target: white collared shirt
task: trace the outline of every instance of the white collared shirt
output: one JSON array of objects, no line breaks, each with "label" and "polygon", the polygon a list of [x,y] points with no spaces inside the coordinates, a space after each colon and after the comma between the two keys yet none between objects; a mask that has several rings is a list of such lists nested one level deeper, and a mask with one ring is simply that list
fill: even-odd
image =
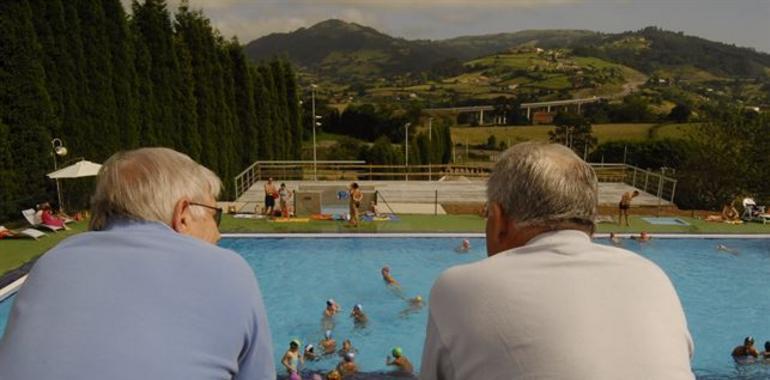
[{"label": "white collared shirt", "polygon": [[436,281],[430,296],[430,311],[420,376],[422,380],[451,379],[693,379],[690,363],[693,345],[680,301],[668,277],[656,264],[634,253],[618,248],[593,243],[585,233],[575,230],[563,230],[539,235],[523,246],[474,263],[450,268]]}]

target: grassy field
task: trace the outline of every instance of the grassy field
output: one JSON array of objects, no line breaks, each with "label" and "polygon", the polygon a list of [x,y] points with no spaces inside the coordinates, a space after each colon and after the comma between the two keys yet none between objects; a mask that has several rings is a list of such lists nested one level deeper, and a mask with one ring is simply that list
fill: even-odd
[{"label": "grassy field", "polygon": [[[592,126],[594,135],[600,144],[604,142],[617,140],[640,141],[650,138],[651,133],[653,138],[683,138],[692,129],[697,127],[697,124],[666,124],[662,125],[646,123],[638,124],[598,124]],[[466,144],[475,145],[484,144],[491,135],[495,136],[496,140],[513,143],[534,140],[545,141],[549,140],[548,133],[555,127],[542,125],[544,126],[520,126],[498,127],[464,127],[452,128],[453,141],[457,144]]]},{"label": "grassy field", "polygon": [[[411,232],[480,233],[484,232],[485,220],[477,215],[400,215],[400,221],[363,223],[359,228],[350,228],[344,222],[326,221],[313,221],[306,223],[277,223],[265,220],[239,219],[224,214],[221,229],[224,233],[337,233],[341,232],[382,233]],[[685,217],[679,217],[692,225],[688,226],[675,226],[651,225],[636,216],[631,216],[631,227],[622,227],[612,224],[601,224],[597,226],[597,233],[617,232],[622,233],[638,233],[643,230],[653,233],[734,234],[770,234],[770,225],[751,223],[740,225],[733,225],[717,223],[706,223],[701,219]],[[4,274],[38,257],[66,238],[84,231],[87,227],[85,221],[72,225],[72,231],[53,233],[37,241],[29,239],[0,239],[0,274]]]}]

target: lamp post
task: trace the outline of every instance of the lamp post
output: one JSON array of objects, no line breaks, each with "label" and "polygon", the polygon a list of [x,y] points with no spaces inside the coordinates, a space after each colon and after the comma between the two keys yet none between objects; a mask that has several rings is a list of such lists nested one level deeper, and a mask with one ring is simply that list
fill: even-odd
[{"label": "lamp post", "polygon": [[317,118],[315,110],[315,91],[318,86],[314,84],[311,84],[312,113],[312,123],[313,123],[312,127],[313,137],[313,161],[314,177],[314,181],[317,181],[317,157],[316,134],[316,126],[320,126],[320,123],[317,122]]},{"label": "lamp post", "polygon": [[408,121],[405,125],[405,168],[406,172],[405,176],[405,180],[408,181],[408,161],[409,163],[408,157],[409,159],[408,150],[408,136],[409,126],[412,124]]},{"label": "lamp post", "polygon": [[432,181],[432,128],[432,122],[433,118],[432,117],[428,119],[429,139],[429,155],[428,153],[429,161],[429,182]]},{"label": "lamp post", "polygon": [[[63,157],[67,155],[68,151],[66,147],[63,144],[62,140],[58,138],[53,138],[51,142],[53,154],[54,166],[54,170],[58,170],[57,156]],[[60,212],[63,210],[63,206],[60,185],[58,177],[55,181],[56,181],[57,193],[59,210]]]}]

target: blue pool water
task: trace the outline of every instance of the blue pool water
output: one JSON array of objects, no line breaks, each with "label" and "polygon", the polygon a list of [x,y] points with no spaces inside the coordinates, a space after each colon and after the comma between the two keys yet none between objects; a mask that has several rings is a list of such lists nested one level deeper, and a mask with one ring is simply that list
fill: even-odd
[{"label": "blue pool water", "polygon": [[[426,297],[435,278],[450,266],[484,259],[484,239],[472,239],[473,251],[467,254],[456,254],[453,249],[461,239],[443,238],[328,238],[316,239],[293,238],[289,239],[223,239],[221,245],[241,253],[250,263],[260,281],[271,325],[277,367],[290,339],[297,338],[316,345],[322,336],[321,315],[326,298],[335,298],[344,309],[337,319],[334,333],[339,345],[347,337],[359,351],[357,360],[364,371],[383,371],[385,356],[394,345],[402,346],[405,353],[418,368],[427,314],[425,309],[415,313],[403,313],[407,303],[383,284],[379,272],[381,265],[390,265],[393,274],[402,284],[405,296],[419,295]],[[658,263],[671,278],[682,300],[695,343],[694,370],[700,379],[742,378],[751,379],[770,378],[770,365],[735,366],[729,352],[747,335],[754,336],[759,347],[770,338],[767,322],[770,315],[770,240],[754,239],[659,239],[642,244],[629,240],[624,242],[624,246]],[[352,306],[360,302],[371,320],[366,329],[356,329],[348,316]],[[310,364],[310,369],[327,369],[336,365],[336,357]],[[10,302],[0,303],[0,332],[3,328]],[[727,245],[735,253],[721,252],[716,249],[717,244]],[[619,345],[633,350],[633,342],[624,342],[620,336]]]}]

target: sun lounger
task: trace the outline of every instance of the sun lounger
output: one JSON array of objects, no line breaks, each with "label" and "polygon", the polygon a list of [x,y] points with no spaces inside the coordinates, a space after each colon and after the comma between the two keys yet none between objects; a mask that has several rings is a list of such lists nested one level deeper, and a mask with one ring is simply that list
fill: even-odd
[{"label": "sun lounger", "polygon": [[613,217],[609,215],[598,215],[595,220],[595,224],[606,223],[610,223],[614,224],[616,223]]},{"label": "sun lounger", "polygon": [[46,234],[38,230],[30,228],[18,231],[13,231],[8,229],[3,226],[0,226],[0,237],[6,237],[15,238],[21,236],[21,235],[29,237],[36,240],[42,237],[47,236]]},{"label": "sun lounger", "polygon": [[56,226],[44,224],[43,225],[42,221],[34,209],[29,209],[21,211],[25,218],[32,227],[39,228],[45,228],[55,232],[56,231],[63,229],[63,227]]}]

